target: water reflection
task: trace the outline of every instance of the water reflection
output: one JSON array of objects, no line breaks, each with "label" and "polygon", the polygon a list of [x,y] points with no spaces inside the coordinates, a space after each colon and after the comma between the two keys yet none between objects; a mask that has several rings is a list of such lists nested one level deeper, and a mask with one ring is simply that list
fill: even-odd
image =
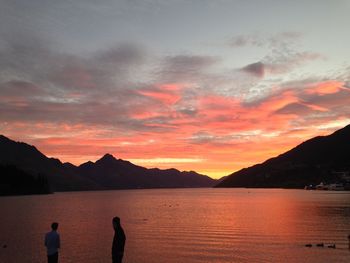
[{"label": "water reflection", "polygon": [[[60,222],[60,232],[62,241],[61,262],[110,262],[112,235],[111,229],[111,218],[118,214],[123,220],[123,224],[127,237],[125,252],[125,262],[170,262],[329,262],[350,262],[347,237],[350,232],[349,212],[350,208],[350,192],[331,194],[324,192],[292,190],[242,189],[182,189],[160,190],[142,190],[66,193],[60,193],[48,196],[6,197],[0,198],[0,226],[1,230],[0,243],[9,245],[6,249],[1,249],[0,262],[44,262],[45,252],[42,238],[52,220]],[[320,242],[337,244],[337,249],[305,247],[307,243],[315,244]]]}]

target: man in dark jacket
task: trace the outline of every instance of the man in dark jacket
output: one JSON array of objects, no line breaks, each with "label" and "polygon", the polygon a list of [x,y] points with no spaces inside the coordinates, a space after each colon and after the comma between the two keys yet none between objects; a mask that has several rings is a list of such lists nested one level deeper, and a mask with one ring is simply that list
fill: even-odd
[{"label": "man in dark jacket", "polygon": [[115,263],[121,263],[124,253],[124,249],[126,238],[123,228],[121,226],[119,217],[114,217],[112,221],[114,230],[115,232],[113,240],[112,249],[112,262]]}]

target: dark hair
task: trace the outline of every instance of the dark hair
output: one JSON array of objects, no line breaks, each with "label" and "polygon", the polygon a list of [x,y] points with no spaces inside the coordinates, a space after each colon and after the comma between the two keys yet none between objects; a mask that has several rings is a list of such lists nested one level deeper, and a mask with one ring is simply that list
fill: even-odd
[{"label": "dark hair", "polygon": [[120,218],[118,217],[114,217],[113,220],[114,223],[120,224]]},{"label": "dark hair", "polygon": [[53,230],[57,230],[58,226],[58,223],[57,222],[53,222],[51,225],[51,227]]}]

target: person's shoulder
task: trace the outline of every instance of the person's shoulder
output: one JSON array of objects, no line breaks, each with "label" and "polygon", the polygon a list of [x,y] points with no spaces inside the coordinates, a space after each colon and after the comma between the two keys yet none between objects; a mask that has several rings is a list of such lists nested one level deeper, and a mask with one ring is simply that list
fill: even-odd
[{"label": "person's shoulder", "polygon": [[54,231],[49,231],[51,232],[47,232],[46,235],[47,236],[54,236],[59,235],[58,232]]},{"label": "person's shoulder", "polygon": [[47,240],[51,238],[51,232],[47,232],[45,235],[45,240]]}]

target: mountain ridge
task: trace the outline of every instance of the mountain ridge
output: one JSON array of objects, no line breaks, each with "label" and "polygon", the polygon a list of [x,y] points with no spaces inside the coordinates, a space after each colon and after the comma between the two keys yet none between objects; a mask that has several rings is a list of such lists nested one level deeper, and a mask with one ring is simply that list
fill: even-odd
[{"label": "mountain ridge", "polygon": [[322,181],[329,182],[334,182],[344,180],[338,173],[343,172],[349,173],[350,169],[350,136],[350,125],[348,125],[326,136],[317,136],[303,142],[290,150],[263,162],[240,170],[231,174],[225,179],[218,183],[217,187],[273,187],[300,188],[310,184],[317,184]]},{"label": "mountain ridge", "polygon": [[203,186],[208,187],[214,186],[216,180],[204,175],[196,173],[197,172],[180,171],[174,168],[167,169],[151,168],[147,168],[136,165],[126,160],[116,159],[112,154],[106,154],[95,162],[87,162],[77,167],[78,173],[82,176],[90,179],[108,189],[112,187],[120,189],[148,188],[193,187]]},{"label": "mountain ridge", "polygon": [[23,142],[16,142],[3,135],[0,135],[0,165],[11,165],[31,174],[45,174],[53,191],[69,191],[92,190],[121,189],[147,188],[172,187],[206,187],[213,186],[216,180],[204,175],[193,172],[181,172],[175,169],[162,170],[160,169],[148,169],[134,164],[128,161],[116,158],[112,155],[108,153],[95,162],[88,161],[78,166],[68,163],[62,163],[59,159],[46,156],[38,150],[35,146],[27,144]]}]

